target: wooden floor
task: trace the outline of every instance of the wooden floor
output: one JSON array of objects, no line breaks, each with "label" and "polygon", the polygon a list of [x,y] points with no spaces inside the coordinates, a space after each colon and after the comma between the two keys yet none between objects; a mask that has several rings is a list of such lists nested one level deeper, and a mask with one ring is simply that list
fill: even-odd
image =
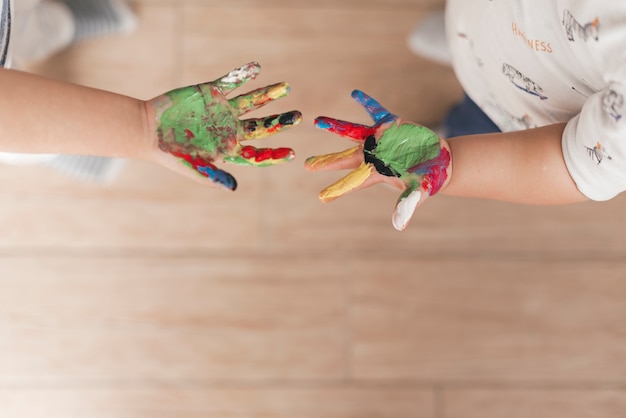
[{"label": "wooden floor", "polygon": [[298,108],[304,115],[303,125],[264,142],[269,146],[293,145],[299,157],[293,164],[269,169],[229,167],[241,184],[234,194],[204,188],[155,165],[130,161],[115,182],[107,187],[84,183],[46,168],[0,166],[0,418],[196,418],[203,417],[324,418],[405,417],[433,418],[626,417],[626,199],[547,209],[442,197],[428,201],[404,233],[394,231],[389,217],[398,194],[381,186],[325,205],[316,196],[337,174],[304,172],[302,163],[310,155],[345,149],[349,143],[313,128],[313,118],[321,114],[367,123],[365,112],[348,97],[354,87],[365,90],[403,118],[433,125],[462,93],[451,70],[414,57],[405,46],[405,35],[424,14],[442,4],[440,0],[248,0],[224,2],[208,0],[140,0],[133,3],[142,22],[135,35],[90,42],[65,52],[36,70],[48,75],[147,99],[171,88],[214,79],[246,61],[258,60],[264,71],[251,87],[289,80],[293,94],[263,110],[265,114]]}]

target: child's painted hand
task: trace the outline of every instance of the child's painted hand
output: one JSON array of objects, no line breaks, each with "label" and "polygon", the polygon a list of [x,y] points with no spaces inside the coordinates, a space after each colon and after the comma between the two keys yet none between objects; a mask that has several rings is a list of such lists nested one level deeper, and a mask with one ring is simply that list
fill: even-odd
[{"label": "child's painted hand", "polygon": [[239,142],[267,137],[301,122],[301,112],[293,111],[256,119],[238,119],[243,115],[262,106],[271,101],[286,96],[290,90],[286,82],[267,86],[229,99],[225,96],[250,79],[254,79],[260,72],[260,65],[253,62],[234,70],[213,82],[176,89],[148,101],[148,112],[153,121],[156,132],[156,161],[177,172],[234,191],[238,184],[232,175],[217,167],[216,163],[226,162],[261,167],[292,161],[296,155],[291,148],[256,148],[248,145],[243,147]]},{"label": "child's painted hand", "polygon": [[349,169],[354,169],[340,180],[321,191],[319,197],[324,202],[329,202],[349,192],[365,188],[381,182],[388,183],[403,191],[396,204],[392,219],[392,223],[397,230],[405,229],[415,210],[425,200],[439,191],[447,179],[451,159],[448,145],[429,129],[419,125],[403,121],[388,111],[376,101],[361,91],[355,90],[351,96],[365,108],[374,121],[374,125],[367,126],[325,117],[318,117],[315,121],[316,126],[352,140],[360,145],[341,152],[308,158],[305,163],[305,168],[310,171]]}]

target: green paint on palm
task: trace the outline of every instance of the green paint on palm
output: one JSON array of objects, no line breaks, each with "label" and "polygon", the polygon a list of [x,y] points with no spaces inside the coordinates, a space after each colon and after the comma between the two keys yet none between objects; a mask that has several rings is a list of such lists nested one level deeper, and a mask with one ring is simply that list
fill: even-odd
[{"label": "green paint on palm", "polygon": [[224,104],[212,98],[209,91],[202,91],[197,85],[170,91],[166,95],[171,101],[171,105],[160,115],[159,136],[162,148],[170,149],[172,147],[193,155],[197,151],[205,155],[216,156],[224,145],[223,140],[235,137],[237,130],[236,121],[228,107]]},{"label": "green paint on palm", "polygon": [[440,141],[438,136],[431,130],[422,126],[410,124],[401,124],[399,125],[394,125],[385,130],[378,142],[376,148],[372,153],[395,171],[402,176],[408,174],[408,170],[422,162],[432,159],[438,156],[440,151]]}]

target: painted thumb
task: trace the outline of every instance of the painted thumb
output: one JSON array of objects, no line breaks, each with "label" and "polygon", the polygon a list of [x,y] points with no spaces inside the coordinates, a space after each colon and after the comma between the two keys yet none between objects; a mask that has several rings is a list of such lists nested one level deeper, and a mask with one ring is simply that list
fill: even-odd
[{"label": "painted thumb", "polygon": [[422,190],[417,189],[405,196],[401,196],[396,205],[392,218],[392,223],[395,229],[402,232],[407,226],[417,207],[422,199]]}]

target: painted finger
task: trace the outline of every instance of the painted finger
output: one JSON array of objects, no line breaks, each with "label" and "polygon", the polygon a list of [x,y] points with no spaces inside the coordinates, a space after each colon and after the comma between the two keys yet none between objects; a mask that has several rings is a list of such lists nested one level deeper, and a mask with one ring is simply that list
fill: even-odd
[{"label": "painted finger", "polygon": [[391,113],[374,99],[365,93],[359,90],[354,90],[352,93],[352,97],[362,106],[363,106],[372,119],[378,124],[395,120],[397,117]]},{"label": "painted finger", "polygon": [[372,185],[381,181],[374,168],[370,165],[363,162],[361,165],[333,184],[321,191],[319,195],[320,200],[324,202],[329,202],[348,193],[371,186]]},{"label": "painted finger", "polygon": [[237,182],[235,178],[229,173],[211,164],[205,165],[200,165],[196,168],[199,173],[205,176],[214,183],[234,192],[237,187]]},{"label": "painted finger", "polygon": [[259,64],[255,62],[251,62],[241,67],[234,69],[222,77],[210,83],[222,91],[224,95],[228,94],[231,91],[240,86],[250,79],[254,79],[260,72],[261,68]]},{"label": "painted finger", "polygon": [[259,108],[267,103],[267,102],[281,98],[289,94],[290,88],[288,84],[283,82],[257,89],[229,100],[230,105],[242,115]]},{"label": "painted finger", "polygon": [[277,133],[292,126],[298,125],[302,119],[302,114],[298,111],[291,111],[284,113],[270,116],[262,118],[248,119],[241,121],[243,125],[243,136],[242,141],[263,138]]},{"label": "painted finger", "polygon": [[392,217],[392,224],[396,230],[401,231],[406,228],[416,209],[422,201],[427,195],[422,190],[418,182],[406,188],[406,189],[400,196],[396,204]]},{"label": "painted finger", "polygon": [[422,162],[408,169],[408,173],[413,176],[417,176],[418,178],[422,178],[422,186],[428,194],[429,196],[437,193],[441,188],[445,182],[448,176],[448,169],[451,159],[451,155],[447,148],[441,148],[437,156],[431,159]]},{"label": "painted finger", "polygon": [[292,161],[295,157],[295,152],[290,148],[256,148],[252,146],[243,146],[240,155],[226,158],[224,160],[231,163],[242,165],[246,165],[258,167],[263,167],[276,165]]},{"label": "painted finger", "polygon": [[172,156],[179,158],[180,161],[199,174],[207,178],[212,182],[217,185],[232,191],[236,190],[237,186],[237,181],[231,174],[215,166],[212,162],[196,156],[196,157],[183,153],[171,152]]},{"label": "painted finger", "polygon": [[360,143],[370,136],[375,134],[376,130],[376,127],[372,127],[336,119],[322,116],[315,119],[315,126],[321,129],[323,129],[343,137],[349,138]]},{"label": "painted finger", "polygon": [[317,156],[310,157],[305,162],[305,169],[309,171],[342,170],[343,169],[356,169],[364,160],[363,154],[361,147],[357,146],[340,152]]}]

